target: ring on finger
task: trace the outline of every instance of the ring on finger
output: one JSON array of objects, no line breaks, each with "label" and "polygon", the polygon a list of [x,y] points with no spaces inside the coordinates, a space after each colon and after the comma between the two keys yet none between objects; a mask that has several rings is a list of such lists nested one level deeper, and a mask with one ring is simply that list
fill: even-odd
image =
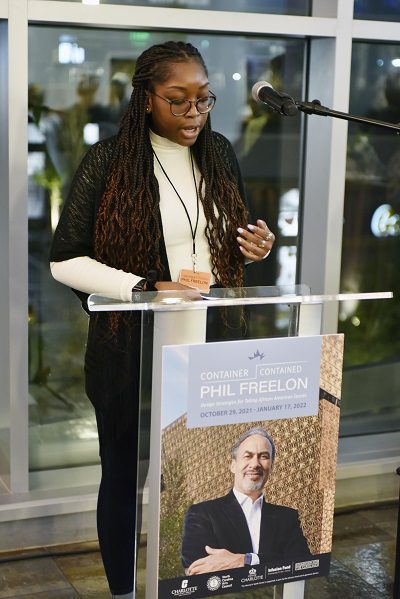
[{"label": "ring on finger", "polygon": [[271,232],[269,232],[266,237],[266,240],[269,241],[273,240],[274,238],[274,234]]},{"label": "ring on finger", "polygon": [[258,245],[259,248],[264,248],[266,244],[266,243],[265,241],[261,241]]}]

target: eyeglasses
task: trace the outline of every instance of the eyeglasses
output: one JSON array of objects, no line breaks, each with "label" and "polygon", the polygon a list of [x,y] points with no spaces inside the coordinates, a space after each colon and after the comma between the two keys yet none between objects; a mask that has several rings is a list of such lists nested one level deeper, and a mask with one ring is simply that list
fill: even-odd
[{"label": "eyeglasses", "polygon": [[201,114],[205,114],[211,111],[215,104],[216,100],[216,96],[211,93],[211,95],[198,99],[194,101],[186,99],[177,99],[171,100],[164,97],[154,92],[150,92],[160,98],[169,103],[171,114],[178,117],[181,116],[185,116],[191,109],[192,104],[194,104],[198,113]]}]

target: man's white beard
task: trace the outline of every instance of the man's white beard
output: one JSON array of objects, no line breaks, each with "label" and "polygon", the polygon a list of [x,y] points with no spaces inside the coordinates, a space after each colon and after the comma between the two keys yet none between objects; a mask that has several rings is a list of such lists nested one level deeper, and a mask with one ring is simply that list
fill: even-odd
[{"label": "man's white beard", "polygon": [[263,488],[264,482],[263,478],[258,481],[252,481],[245,478],[244,481],[244,485],[243,485],[246,490],[252,492],[256,491],[260,491]]}]

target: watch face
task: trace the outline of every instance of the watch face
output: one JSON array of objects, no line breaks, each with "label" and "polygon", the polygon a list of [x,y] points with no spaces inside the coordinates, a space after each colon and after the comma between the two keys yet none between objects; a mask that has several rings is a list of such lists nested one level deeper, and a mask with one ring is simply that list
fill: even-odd
[{"label": "watch face", "polygon": [[245,565],[251,565],[252,559],[252,555],[250,553],[246,553],[245,556],[244,561]]}]

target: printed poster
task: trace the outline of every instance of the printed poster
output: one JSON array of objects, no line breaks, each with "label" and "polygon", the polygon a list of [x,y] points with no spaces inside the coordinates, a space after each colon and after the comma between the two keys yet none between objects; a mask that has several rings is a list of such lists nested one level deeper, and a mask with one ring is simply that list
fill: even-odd
[{"label": "printed poster", "polygon": [[235,341],[163,347],[162,373],[162,450],[159,549],[159,597],[202,597],[230,595],[273,584],[295,581],[328,574],[331,554],[344,335],[333,335]]}]

